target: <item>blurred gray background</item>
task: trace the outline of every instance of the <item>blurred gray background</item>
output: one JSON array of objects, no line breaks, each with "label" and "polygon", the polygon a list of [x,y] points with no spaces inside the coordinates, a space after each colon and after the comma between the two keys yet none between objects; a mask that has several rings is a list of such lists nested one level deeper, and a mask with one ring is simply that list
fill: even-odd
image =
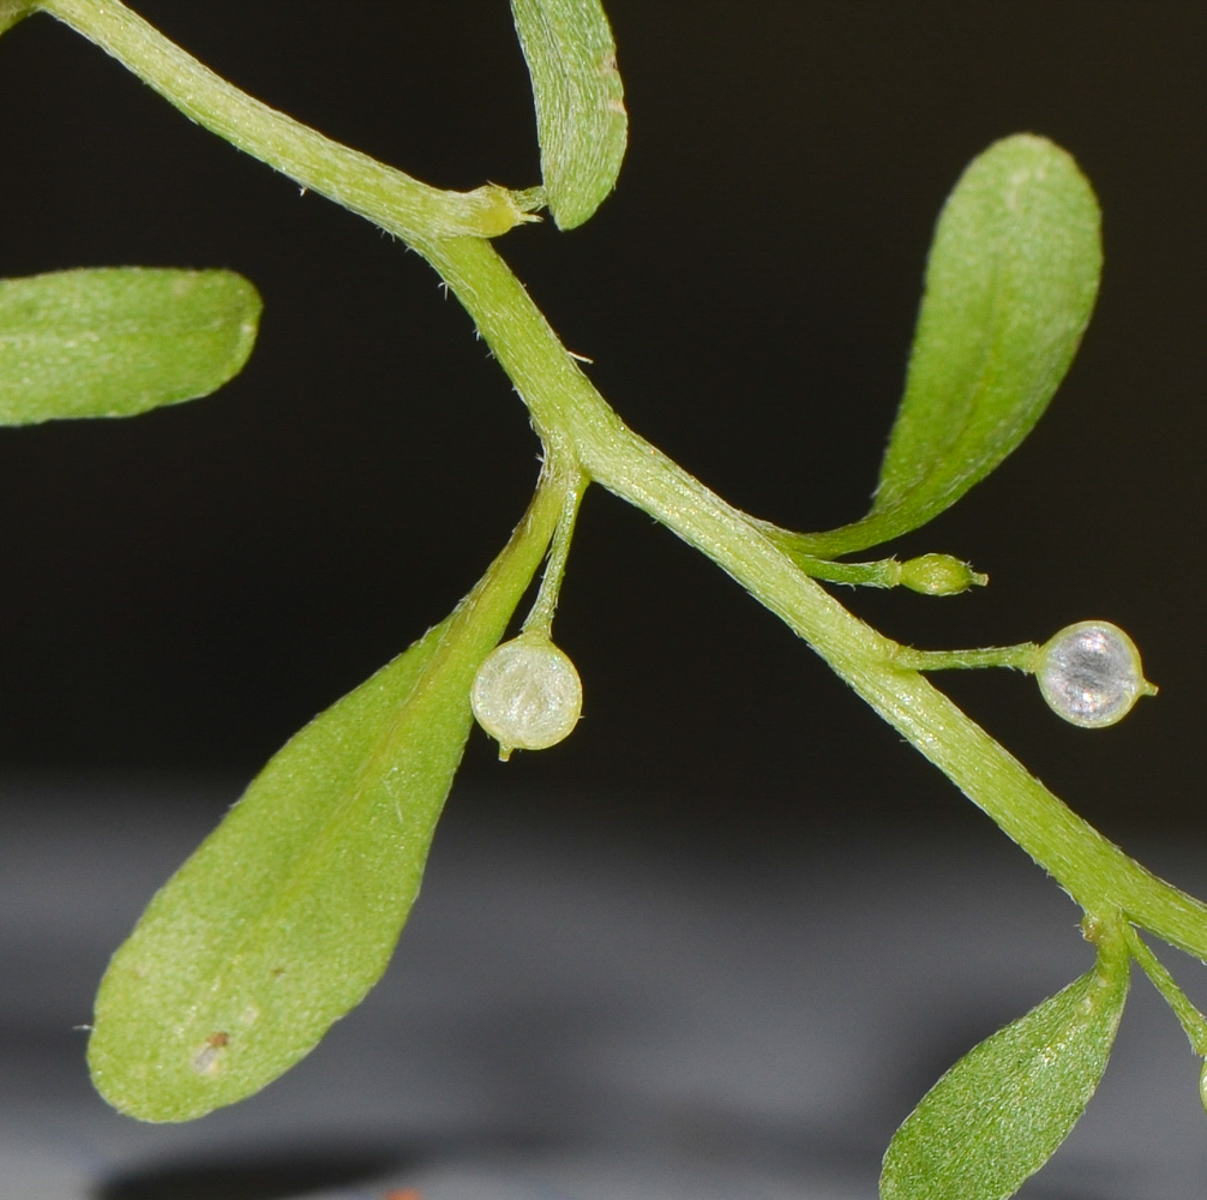
[{"label": "blurred gray background", "polygon": [[[990,588],[955,600],[844,591],[853,609],[905,643],[946,647],[1041,639],[1078,618],[1108,617],[1132,632],[1162,693],[1114,730],[1091,734],[1060,723],[1021,676],[978,672],[943,682],[960,703],[1108,836],[1170,858],[1190,886],[1203,854],[1201,644],[1207,223],[1207,7],[1161,0],[611,1],[633,131],[619,190],[586,227],[564,235],[550,224],[515,231],[498,246],[623,417],[733,502],[788,526],[826,529],[864,512],[903,378],[928,239],[941,202],[967,161],[994,139],[1023,129],[1049,135],[1079,158],[1105,207],[1106,268],[1100,305],[1071,375],[1034,435],[994,476],[895,552],[949,551],[991,574]],[[86,1021],[90,983],[149,893],[288,735],[440,619],[477,578],[525,507],[539,447],[508,384],[424,265],[371,227],[222,145],[70,32],[39,16],[0,41],[1,274],[121,264],[233,267],[254,280],[267,302],[260,343],[246,373],[214,397],[122,423],[74,423],[0,433],[0,808],[15,872],[1,926],[24,966],[0,1001],[13,1047],[45,1044],[83,1111],[93,1112],[67,1025]],[[762,1027],[800,1038],[773,931],[795,911],[813,989],[828,971],[820,945],[867,946],[866,974],[825,994],[839,1012],[874,994],[881,1034],[857,1022],[821,1040],[846,1068],[875,1072],[875,1053],[914,1036],[877,964],[886,912],[935,953],[925,978],[951,1010],[952,1043],[842,1110],[872,1122],[831,1175],[870,1196],[879,1148],[917,1095],[955,1054],[1081,970],[1071,906],[962,799],[740,589],[641,514],[594,492],[586,501],[559,612],[558,638],[584,675],[587,718],[564,746],[499,766],[484,736],[472,738],[447,835],[421,907],[515,904],[514,945],[560,936],[543,912],[573,903],[570,881],[534,899],[506,867],[557,851],[579,876],[613,879],[612,904],[631,905],[623,864],[646,861],[690,895],[672,942],[700,950],[667,972],[684,994],[710,989],[717,879],[746,899],[760,952],[732,971],[752,997],[776,996]],[[240,86],[326,132],[440,186],[533,185],[539,170],[527,79],[504,0],[142,1],[138,10]],[[1002,994],[997,976],[956,969],[986,955],[980,929],[935,933],[943,913],[980,903],[1028,915],[1011,953],[1058,938],[1060,967]],[[99,1200],[293,1194],[190,1176],[113,1185]],[[1187,1060],[1155,1092],[1190,1124],[1159,1161],[1204,1166]],[[789,1194],[798,1195],[833,1133],[790,1136],[803,1117],[790,1103],[780,1115]],[[1048,1197],[1199,1195],[1109,1166],[1090,1188],[1048,1184]],[[638,1151],[619,1125],[593,1196],[672,1195],[607,1173]],[[613,965],[641,1014],[656,973],[637,970],[619,942]],[[503,874],[495,894],[454,861],[458,836]],[[533,1016],[528,1055],[539,1060],[560,1035]],[[751,1089],[786,1087],[769,1048]],[[687,1032],[667,1063],[712,1061]],[[91,1160],[91,1187],[126,1161],[116,1149]],[[318,1090],[348,1100],[333,1050]],[[987,885],[999,861],[1032,902]],[[802,915],[825,902],[847,922],[819,927]],[[794,880],[791,902],[759,882],[779,870]],[[1005,980],[1031,980],[1023,955],[996,967]],[[761,1196],[739,1172],[716,1194]],[[436,982],[460,959],[450,943],[430,971]],[[672,904],[653,892],[634,930]],[[605,1097],[594,1094],[583,1127],[599,1125]],[[23,1081],[50,1079],[33,1050]],[[570,1042],[583,1026],[559,1009]]]}]

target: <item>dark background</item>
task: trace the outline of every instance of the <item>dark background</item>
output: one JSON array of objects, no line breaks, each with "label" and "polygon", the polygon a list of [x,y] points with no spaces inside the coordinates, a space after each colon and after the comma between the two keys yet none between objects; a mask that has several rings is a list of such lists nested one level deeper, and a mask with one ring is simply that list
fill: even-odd
[{"label": "dark background", "polygon": [[[1049,135],[1075,153],[1103,199],[1107,263],[1100,305],[1072,374],[1036,433],[997,474],[896,552],[951,551],[992,574],[990,589],[957,599],[844,592],[854,609],[899,639],[931,647],[1042,640],[1071,620],[1106,616],[1133,633],[1163,694],[1107,733],[1077,731],[1046,711],[1030,681],[1000,672],[946,681],[957,700],[1108,834],[1140,821],[1177,827],[1201,818],[1203,606],[1207,90],[1202,73],[1207,11],[1201,4],[1096,0],[610,2],[633,127],[619,190],[585,228],[562,235],[550,224],[513,232],[498,246],[623,417],[736,504],[790,526],[826,529],[863,513],[900,388],[931,226],[963,164],[995,138],[1024,129]],[[366,223],[299,188],[196,128],[74,33],[38,16],[0,43],[0,273],[13,276],[80,265],[226,266],[250,276],[267,302],[260,343],[245,374],[214,397],[126,422],[59,424],[0,433],[0,774],[245,779],[298,727],[440,619],[475,580],[519,518],[534,479],[538,446],[511,388],[425,265]],[[573,796],[601,821],[789,835],[828,820],[898,814],[947,824],[983,821],[789,633],[702,558],[606,493],[591,492],[582,515],[556,632],[584,676],[587,718],[566,745],[498,767],[484,735],[473,736],[463,778],[537,807]],[[539,167],[527,80],[504,0],[140,2],[139,11],[235,83],[328,133],[440,186],[533,185]]]}]

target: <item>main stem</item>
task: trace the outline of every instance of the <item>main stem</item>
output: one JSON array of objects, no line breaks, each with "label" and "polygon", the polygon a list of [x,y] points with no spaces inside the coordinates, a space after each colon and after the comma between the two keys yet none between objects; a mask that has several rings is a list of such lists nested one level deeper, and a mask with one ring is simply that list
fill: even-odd
[{"label": "main stem", "polygon": [[814,648],[877,712],[938,767],[1088,911],[1122,910],[1127,917],[1201,959],[1207,959],[1207,906],[1151,874],[1074,813],[920,673],[899,665],[900,646],[855,617],[804,573],[758,529],[756,524],[623,424],[570,357],[520,283],[488,242],[466,238],[420,242],[416,246],[457,294],[528,405],[538,432],[547,443],[567,447],[596,482],[647,512],[713,560]]},{"label": "main stem", "polygon": [[901,647],[850,614],[774,545],[755,521],[732,507],[625,425],[575,364],[519,282],[486,240],[453,234],[494,234],[524,218],[521,209],[501,188],[465,194],[440,192],[329,139],[253,99],[210,71],[115,0],[42,0],[39,5],[103,47],[195,120],[284,173],[406,239],[451,286],[520,392],[549,455],[577,463],[593,480],[650,514],[713,560],[814,648],[842,678],[1043,867],[1090,913],[1115,911],[1201,959],[1207,959],[1207,906],[1152,875],[1075,814],[938,690],[900,660]]}]

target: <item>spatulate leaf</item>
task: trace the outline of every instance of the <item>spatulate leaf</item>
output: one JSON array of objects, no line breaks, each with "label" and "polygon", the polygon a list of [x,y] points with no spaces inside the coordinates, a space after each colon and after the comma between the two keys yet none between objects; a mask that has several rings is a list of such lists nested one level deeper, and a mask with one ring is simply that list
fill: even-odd
[{"label": "spatulate leaf", "polygon": [[257,291],[246,279],[230,271],[137,268],[103,268],[74,270],[0,281],[0,424],[21,425],[62,418],[127,416],[206,395],[221,387],[242,369],[254,346],[262,304]]},{"label": "spatulate leaf", "polygon": [[89,1058],[95,1084],[108,1101],[124,1113],[149,1121],[184,1121],[245,1097],[272,1081],[311,1050],[333,1022],[358,1003],[383,972],[418,890],[433,831],[472,725],[468,692],[478,666],[498,640],[543,554],[557,517],[557,499],[539,494],[528,517],[481,583],[447,620],[301,731],[275,756],[218,828],[152,901],[133,933],[113,958],[98,994]]},{"label": "spatulate leaf", "polygon": [[1086,975],[974,1048],[937,1082],[897,1131],[885,1156],[880,1191],[882,1200],[1006,1200],[1047,1161],[1067,1136],[1095,1091],[1105,1069],[1128,990],[1129,958],[1114,947]]},{"label": "spatulate leaf", "polygon": [[627,118],[612,32],[599,0],[512,0],[512,12],[532,81],[536,110],[543,179],[548,206],[559,229],[571,229],[585,222],[614,188],[625,152],[627,140]]},{"label": "spatulate leaf", "polygon": [[824,534],[799,535],[791,540],[802,551],[828,557],[869,548],[927,523],[995,469],[1023,440],[1041,416],[1070,365],[1092,311],[1101,270],[1100,213],[1092,189],[1070,156],[1047,139],[1019,134],[994,144],[968,166],[941,212],[928,262],[925,292],[917,324],[905,392],[887,448],[872,509],[861,521]]}]

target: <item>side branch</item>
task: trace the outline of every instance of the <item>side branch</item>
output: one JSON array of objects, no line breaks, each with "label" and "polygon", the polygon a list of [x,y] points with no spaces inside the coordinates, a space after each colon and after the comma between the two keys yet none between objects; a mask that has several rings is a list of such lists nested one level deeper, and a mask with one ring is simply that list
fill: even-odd
[{"label": "side branch", "polygon": [[191,119],[256,158],[404,240],[462,235],[495,237],[531,218],[508,189],[489,184],[466,194],[435,188],[331,139],[241,91],[194,58],[118,0],[39,0],[37,6],[100,46]]},{"label": "side branch", "polygon": [[489,186],[469,193],[442,192],[331,140],[241,92],[176,46],[117,0],[38,0],[36,5],[96,42],[192,119],[292,178],[404,239],[428,260],[456,293],[523,397],[548,454],[579,465],[595,481],[647,512],[719,565],[812,646],[875,710],[941,770],[1089,912],[1120,910],[1131,920],[1197,957],[1207,960],[1207,907],[1146,871],[1069,809],[916,670],[902,665],[901,647],[854,617],[800,569],[755,520],[732,507],[623,424],[572,360],[523,288],[486,240],[529,218],[523,207],[540,199]]},{"label": "side branch", "polygon": [[513,274],[489,244],[478,240],[457,239],[416,246],[455,291],[520,392],[543,439],[572,453],[597,483],[645,511],[709,557],[798,634],[887,721],[980,807],[1088,912],[1115,908],[1177,947],[1207,961],[1207,907],[1144,869],[1078,816],[916,670],[900,666],[901,647],[852,615],[773,544],[752,519],[735,509],[626,426],[581,372]]}]

